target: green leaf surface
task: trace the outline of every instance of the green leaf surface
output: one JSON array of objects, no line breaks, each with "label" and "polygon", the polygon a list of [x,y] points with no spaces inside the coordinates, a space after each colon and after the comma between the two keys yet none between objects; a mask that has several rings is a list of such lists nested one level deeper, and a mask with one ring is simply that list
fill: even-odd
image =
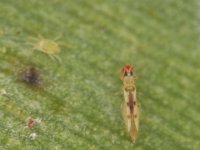
[{"label": "green leaf surface", "polygon": [[[152,1],[146,0],[135,1],[131,0],[88,0],[84,1],[78,0],[37,0],[0,0],[0,87],[1,91],[0,98],[0,149],[5,150],[132,150],[200,150],[200,144],[200,94],[199,90],[200,82],[200,75],[199,25],[200,3],[196,0],[185,1],[169,0],[162,1],[156,0]],[[132,145],[131,140],[126,131],[122,117],[120,106],[123,101],[122,90],[122,82],[119,77],[120,68],[126,63],[130,63],[134,65],[137,76],[136,84],[138,101],[140,105],[140,129],[136,143]],[[33,49],[34,40],[32,38],[39,38],[39,34],[47,39],[55,40],[60,46],[61,52],[55,55],[61,62],[40,51]],[[31,66],[38,68],[40,78],[39,85],[29,85],[23,82],[21,72]],[[41,118],[42,122],[30,129],[25,128],[26,120],[30,116],[36,118]],[[36,139],[32,141],[29,137],[31,133],[37,133]],[[3,88],[8,94],[2,94]]]}]

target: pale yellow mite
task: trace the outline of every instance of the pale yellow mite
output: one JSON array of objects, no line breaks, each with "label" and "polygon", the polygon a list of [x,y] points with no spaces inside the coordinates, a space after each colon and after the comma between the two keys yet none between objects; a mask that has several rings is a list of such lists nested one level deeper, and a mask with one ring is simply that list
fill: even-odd
[{"label": "pale yellow mite", "polygon": [[59,62],[61,61],[59,57],[56,54],[60,53],[61,50],[58,43],[56,41],[47,39],[42,37],[43,36],[39,36],[39,38],[31,38],[35,41],[30,45],[33,45],[33,49],[36,50],[38,50],[47,54],[52,58],[54,59],[54,58],[58,60]]},{"label": "pale yellow mite", "polygon": [[37,49],[45,53],[50,54],[50,55],[55,54],[60,52],[60,48],[58,44],[54,41],[46,39],[41,39],[36,43],[35,48],[36,49]]},{"label": "pale yellow mite", "polygon": [[126,65],[122,68],[121,73],[121,78],[123,81],[123,87],[124,101],[122,105],[122,108],[123,116],[127,130],[130,136],[131,136],[132,142],[135,142],[137,135],[139,127],[139,113],[137,101],[136,96],[135,78],[133,74],[133,67],[130,65]]}]

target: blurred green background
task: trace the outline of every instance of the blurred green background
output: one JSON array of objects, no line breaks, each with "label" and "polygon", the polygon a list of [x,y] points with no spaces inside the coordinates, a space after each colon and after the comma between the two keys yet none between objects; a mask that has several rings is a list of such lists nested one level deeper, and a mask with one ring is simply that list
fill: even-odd
[{"label": "blurred green background", "polygon": [[[130,0],[51,0],[47,1],[31,0],[0,0],[0,89],[6,89],[7,95],[0,94],[0,150],[7,150],[128,150],[132,149],[143,150],[200,150],[200,94],[199,90],[200,80],[199,60],[200,56],[199,43],[199,13],[200,3],[196,0],[175,0],[155,1],[143,0],[138,1]],[[134,65],[137,77],[137,94],[140,107],[141,118],[139,135],[136,144],[132,144],[124,126],[120,106],[123,100],[122,91],[122,82],[119,78],[119,70],[126,62]],[[55,41],[60,45],[61,51],[57,56],[63,61],[60,63],[50,58],[47,54],[33,50],[31,37],[38,38],[39,35]],[[40,70],[41,86],[33,88],[19,81],[19,71],[29,66],[34,66]],[[31,129],[23,129],[26,125],[26,120],[29,116],[42,119],[42,123]],[[36,140],[31,140],[29,136],[32,132],[37,134]]]}]

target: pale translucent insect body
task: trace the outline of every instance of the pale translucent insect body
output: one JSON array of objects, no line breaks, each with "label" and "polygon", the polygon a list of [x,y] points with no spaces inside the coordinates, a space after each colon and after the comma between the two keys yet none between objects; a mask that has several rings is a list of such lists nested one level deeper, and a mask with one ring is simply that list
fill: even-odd
[{"label": "pale translucent insect body", "polygon": [[49,55],[49,57],[53,59],[53,60],[57,60],[57,61],[61,62],[61,60],[59,56],[56,54],[60,53],[61,50],[60,49],[59,44],[55,41],[57,40],[52,40],[44,38],[41,36],[38,37],[40,38],[33,38],[33,37],[31,38],[33,41],[31,45],[33,45],[33,49],[36,50],[38,50]]},{"label": "pale translucent insect body", "polygon": [[135,81],[135,77],[133,75],[133,67],[130,65],[126,65],[122,68],[121,73],[121,78],[123,81],[123,87],[124,101],[122,105],[123,119],[124,117],[125,124],[128,132],[131,137],[132,141],[135,142],[137,135],[139,127],[139,113],[137,101],[136,94],[136,89],[134,81]]}]

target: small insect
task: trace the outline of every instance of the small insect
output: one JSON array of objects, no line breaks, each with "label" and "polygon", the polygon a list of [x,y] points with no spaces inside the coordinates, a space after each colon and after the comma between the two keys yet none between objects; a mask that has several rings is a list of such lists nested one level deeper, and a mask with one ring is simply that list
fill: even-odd
[{"label": "small insect", "polygon": [[53,59],[54,60],[58,60],[60,63],[61,61],[60,57],[55,54],[61,53],[59,52],[61,51],[59,45],[56,41],[48,39],[45,38],[40,35],[39,34],[39,38],[33,38],[32,36],[33,42],[31,45],[33,45],[33,49],[36,50],[38,50],[49,55],[49,57]]},{"label": "small insect", "polygon": [[39,124],[41,123],[41,119],[37,118],[35,119],[31,117],[29,117],[26,122],[26,127],[31,128],[33,128],[34,125]]},{"label": "small insect", "polygon": [[135,141],[137,136],[139,125],[139,113],[137,101],[136,96],[136,91],[135,80],[134,71],[133,67],[129,64],[126,64],[121,70],[121,78],[123,82],[123,87],[124,101],[122,105],[122,110],[123,116],[125,123],[128,132],[131,137],[133,144]]}]

